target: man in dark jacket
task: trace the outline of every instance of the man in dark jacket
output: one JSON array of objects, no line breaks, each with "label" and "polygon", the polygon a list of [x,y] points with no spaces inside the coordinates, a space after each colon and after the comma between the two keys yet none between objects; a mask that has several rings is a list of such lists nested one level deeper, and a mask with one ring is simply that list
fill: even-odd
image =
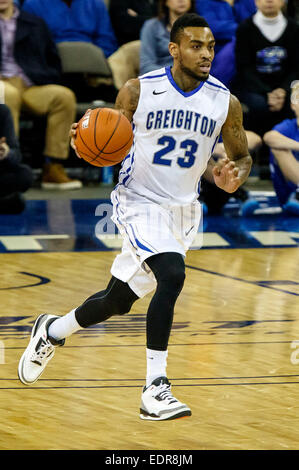
[{"label": "man in dark jacket", "polygon": [[18,141],[15,134],[13,122],[9,108],[5,104],[0,104],[0,214],[13,214],[22,212],[25,207],[25,201],[22,195],[31,185],[33,181],[32,171],[28,166],[21,164],[21,155]]},{"label": "man in dark jacket", "polygon": [[0,74],[5,86],[5,102],[11,110],[17,137],[19,133],[19,117],[22,109],[36,115],[47,115],[47,124],[44,154],[45,158],[42,180],[42,187],[46,189],[74,189],[82,186],[81,182],[69,179],[65,172],[63,164],[69,153],[69,130],[75,116],[76,100],[72,91],[60,85],[61,68],[60,61],[55,44],[45,23],[41,19],[20,10],[13,4],[13,0],[2,0],[0,4]]},{"label": "man in dark jacket", "polygon": [[109,7],[109,11],[112,24],[117,39],[120,46],[131,41],[139,40],[140,36],[140,31],[144,22],[157,14],[157,0],[110,0]]}]

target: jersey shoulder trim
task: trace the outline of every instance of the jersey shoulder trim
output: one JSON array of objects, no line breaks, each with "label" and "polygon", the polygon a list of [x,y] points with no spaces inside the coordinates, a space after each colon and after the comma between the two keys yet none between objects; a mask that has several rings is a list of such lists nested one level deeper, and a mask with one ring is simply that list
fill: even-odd
[{"label": "jersey shoulder trim", "polygon": [[166,76],[166,72],[165,68],[160,68],[162,69],[159,69],[149,72],[138,77],[140,79],[138,80],[152,79],[159,78],[165,76]]},{"label": "jersey shoulder trim", "polygon": [[228,93],[230,93],[230,90],[220,81],[214,77],[210,75],[209,77],[204,83],[213,87],[214,87],[216,91],[216,89],[220,90],[225,91]]}]

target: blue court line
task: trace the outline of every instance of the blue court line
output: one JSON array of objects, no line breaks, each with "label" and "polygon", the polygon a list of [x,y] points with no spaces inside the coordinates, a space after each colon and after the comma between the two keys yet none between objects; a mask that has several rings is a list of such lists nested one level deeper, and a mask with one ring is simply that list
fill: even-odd
[{"label": "blue court line", "polygon": [[19,274],[23,274],[35,278],[39,279],[39,282],[32,284],[25,285],[21,286],[16,286],[4,288],[0,288],[0,290],[8,290],[19,289],[24,288],[33,287],[49,283],[52,281],[48,278],[30,273],[26,272],[19,272]]},{"label": "blue court line", "polygon": [[[203,268],[199,268],[194,266],[188,265],[186,265],[187,268],[192,269],[221,277],[238,281],[249,284],[254,285],[273,290],[285,293],[290,295],[299,296],[299,294],[294,292],[289,291],[270,286],[265,284],[267,282],[265,281],[250,281],[240,278],[234,276],[230,276],[225,274],[213,271],[208,270]],[[283,284],[287,281],[282,281]]]}]

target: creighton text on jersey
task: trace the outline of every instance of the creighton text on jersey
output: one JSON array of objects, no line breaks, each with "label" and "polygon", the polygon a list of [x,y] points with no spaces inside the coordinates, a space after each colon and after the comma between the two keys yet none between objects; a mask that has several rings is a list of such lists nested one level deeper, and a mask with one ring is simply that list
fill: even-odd
[{"label": "creighton text on jersey", "polygon": [[148,130],[153,129],[174,129],[172,128],[190,130],[194,132],[199,132],[203,135],[212,136],[216,126],[216,121],[206,116],[196,112],[188,110],[167,109],[163,110],[152,111],[147,114],[146,127]]}]

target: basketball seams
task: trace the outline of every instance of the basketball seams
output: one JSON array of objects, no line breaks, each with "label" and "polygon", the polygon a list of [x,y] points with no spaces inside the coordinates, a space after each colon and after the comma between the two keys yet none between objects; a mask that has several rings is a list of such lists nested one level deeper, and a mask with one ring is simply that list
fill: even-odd
[{"label": "basketball seams", "polygon": [[[129,127],[131,127],[125,116],[117,110],[104,108],[99,108],[90,117],[90,128],[83,132],[82,121],[78,127],[78,140],[77,142],[79,155],[82,154],[82,158],[91,164],[102,167],[115,165],[122,161],[125,152],[129,151],[133,141],[132,128],[130,133]],[[101,150],[97,144],[97,139],[104,141],[107,139]],[[120,145],[122,145],[113,151],[105,152],[105,148],[109,147],[110,142],[110,148]],[[129,139],[124,144],[123,141],[126,136],[130,135]],[[99,117],[101,111],[103,111],[102,115]],[[91,149],[92,145],[96,150]],[[108,130],[113,128],[112,132]]]},{"label": "basketball seams", "polygon": [[[115,125],[114,129],[109,138],[102,149],[101,150],[99,149],[101,153],[102,153],[112,138],[115,132],[118,127],[121,117],[121,113],[119,112],[118,112],[118,119]],[[108,115],[107,118],[108,120]],[[99,154],[98,156],[100,156]]]},{"label": "basketball seams", "polygon": [[[95,162],[93,161],[97,162],[99,161],[95,159],[91,159],[90,154],[88,154],[84,152],[81,150],[80,149],[80,153],[83,157],[84,154],[85,158],[82,159],[88,163]],[[98,166],[104,166],[102,165],[95,165]]]},{"label": "basketball seams", "polygon": [[94,144],[96,148],[100,151],[102,150],[97,146],[96,137],[96,128],[98,117],[102,109],[100,107],[96,115],[96,117],[94,123]]},{"label": "basketball seams", "polygon": [[112,152],[104,152],[102,151],[103,154],[107,155],[115,153],[121,150],[127,146],[131,139],[133,142],[133,139],[131,135],[130,137],[126,143],[122,146]]},{"label": "basketball seams", "polygon": [[86,143],[81,134],[81,127],[79,124],[78,128],[79,132],[79,136],[80,136],[82,142],[89,151],[94,155],[95,155],[96,158],[97,156],[97,155],[94,151],[90,149],[88,145]]}]

